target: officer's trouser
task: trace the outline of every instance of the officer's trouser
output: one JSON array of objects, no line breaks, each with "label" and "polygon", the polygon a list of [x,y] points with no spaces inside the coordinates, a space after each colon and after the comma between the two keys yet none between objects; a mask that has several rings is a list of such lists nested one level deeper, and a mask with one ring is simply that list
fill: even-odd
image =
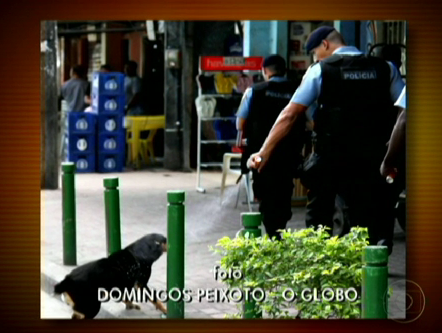
[{"label": "officer's trouser", "polygon": [[379,165],[366,166],[357,163],[347,166],[342,165],[324,168],[316,180],[315,185],[308,190],[308,201],[306,213],[306,227],[324,225],[332,228],[336,197],[338,193],[345,202],[348,209],[347,211],[351,226],[368,227],[370,244],[376,244],[381,240],[386,240],[390,247],[392,243],[395,217],[394,210],[399,193],[395,185],[386,183],[385,179],[379,174]]},{"label": "officer's trouser", "polygon": [[280,239],[280,233],[276,230],[285,229],[288,221],[291,219],[292,214],[291,205],[291,201],[293,190],[293,176],[288,172],[274,172],[263,174],[253,173],[253,188],[255,197],[260,201],[259,211],[261,212],[264,226],[267,234],[272,239],[275,235],[278,240]]}]

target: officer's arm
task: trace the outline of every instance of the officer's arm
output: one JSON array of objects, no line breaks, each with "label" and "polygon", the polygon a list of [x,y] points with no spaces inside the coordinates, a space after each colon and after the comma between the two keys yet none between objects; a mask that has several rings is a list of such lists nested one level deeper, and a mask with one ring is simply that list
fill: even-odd
[{"label": "officer's arm", "polygon": [[245,118],[237,117],[236,124],[237,130],[240,131],[244,131],[244,128],[246,120]]},{"label": "officer's arm", "polygon": [[[300,114],[305,113],[309,106],[313,104],[319,97],[321,86],[321,68],[319,64],[314,64],[309,69],[305,75],[300,86],[298,88],[293,96],[291,101],[280,114],[275,123],[266,140],[258,153],[251,156],[250,167],[253,168],[258,168],[258,172],[264,167],[277,144],[289,133],[296,120]],[[261,160],[256,160],[257,156],[261,157]]]},{"label": "officer's arm", "polygon": [[[263,145],[258,155],[265,161],[269,158],[271,154],[277,145],[290,131],[299,115],[305,112],[309,108],[301,104],[293,103],[289,103],[283,110],[280,114],[275,123]],[[261,169],[264,164],[263,162],[259,167],[258,170],[262,170]]]},{"label": "officer's arm", "polygon": [[237,146],[242,146],[243,134],[245,128],[246,120],[249,114],[250,110],[250,104],[252,96],[252,92],[253,92],[252,88],[248,88],[244,93],[237,114],[236,127],[238,131],[237,144]]},{"label": "officer's arm", "polygon": [[397,166],[397,160],[398,156],[403,150],[405,146],[406,119],[406,113],[405,108],[398,118],[394,128],[392,132],[388,147],[387,153],[381,166],[381,174],[385,177],[392,173]]},{"label": "officer's arm", "polygon": [[247,88],[243,95],[239,108],[238,107],[236,126],[238,131],[243,131],[245,123],[250,111],[250,103],[252,95],[252,88]]},{"label": "officer's arm", "polygon": [[246,119],[239,117],[238,116],[236,123],[237,130],[238,132],[237,137],[236,146],[240,147],[243,146],[243,141],[244,131],[246,120]]}]

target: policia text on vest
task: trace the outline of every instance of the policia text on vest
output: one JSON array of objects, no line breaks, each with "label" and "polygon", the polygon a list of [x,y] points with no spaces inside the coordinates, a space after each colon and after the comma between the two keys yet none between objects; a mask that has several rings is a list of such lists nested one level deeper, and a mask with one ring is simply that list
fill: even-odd
[{"label": "policia text on vest", "polygon": [[373,70],[348,70],[342,69],[341,71],[341,75],[343,80],[375,80],[377,79],[376,70],[372,69]]}]

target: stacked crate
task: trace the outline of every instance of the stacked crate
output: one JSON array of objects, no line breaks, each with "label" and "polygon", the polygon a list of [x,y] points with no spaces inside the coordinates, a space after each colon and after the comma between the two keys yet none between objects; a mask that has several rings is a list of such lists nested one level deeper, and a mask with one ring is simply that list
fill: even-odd
[{"label": "stacked crate", "polygon": [[124,118],[125,96],[124,91],[124,75],[121,73],[105,73],[97,72],[93,74],[92,95],[92,107],[94,112],[98,114],[97,149],[97,172],[121,172],[124,166],[126,139],[125,137]]},{"label": "stacked crate", "polygon": [[67,145],[68,149],[67,154],[68,161],[76,163],[76,171],[80,173],[91,172],[95,172],[96,162],[96,128],[97,116],[94,114],[82,112],[70,112],[68,116],[67,133]]}]

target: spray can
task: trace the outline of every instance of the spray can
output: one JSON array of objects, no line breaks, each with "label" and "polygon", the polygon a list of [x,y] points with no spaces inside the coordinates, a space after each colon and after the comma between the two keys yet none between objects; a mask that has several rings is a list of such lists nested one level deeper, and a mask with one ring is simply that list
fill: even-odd
[{"label": "spray can", "polygon": [[386,182],[389,184],[392,184],[393,183],[396,176],[396,173],[390,173],[386,178]]}]

